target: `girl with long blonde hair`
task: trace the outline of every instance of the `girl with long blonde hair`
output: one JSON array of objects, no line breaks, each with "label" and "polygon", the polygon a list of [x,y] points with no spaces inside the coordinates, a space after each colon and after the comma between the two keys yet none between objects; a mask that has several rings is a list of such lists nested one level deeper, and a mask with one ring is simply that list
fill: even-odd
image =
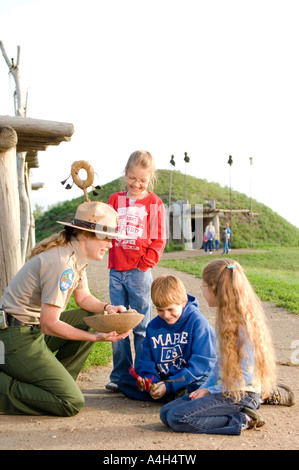
[{"label": "girl with long blonde hair", "polygon": [[222,434],[232,434],[239,435],[243,429],[261,426],[265,423],[255,410],[260,407],[260,396],[268,396],[275,382],[275,358],[270,334],[267,328],[261,303],[252,288],[240,264],[230,259],[223,258],[214,260],[203,269],[202,281],[203,295],[210,307],[216,307],[216,332],[218,347],[218,360],[207,380],[199,389],[189,395],[164,406],[161,411],[161,420],[175,431],[184,432]]}]

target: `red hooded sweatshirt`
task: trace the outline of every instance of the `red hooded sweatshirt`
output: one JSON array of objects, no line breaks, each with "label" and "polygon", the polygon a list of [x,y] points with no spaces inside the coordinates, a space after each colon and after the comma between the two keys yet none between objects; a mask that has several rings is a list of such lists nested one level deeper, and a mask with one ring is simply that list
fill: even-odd
[{"label": "red hooded sweatshirt", "polygon": [[138,268],[144,271],[155,266],[158,262],[163,252],[166,243],[165,224],[165,213],[164,206],[159,197],[151,192],[144,199],[137,199],[132,205],[125,191],[111,195],[108,202],[118,213],[118,231],[131,237],[124,240],[118,239],[112,240],[113,246],[109,251],[109,269],[113,268],[118,271],[123,271]]}]

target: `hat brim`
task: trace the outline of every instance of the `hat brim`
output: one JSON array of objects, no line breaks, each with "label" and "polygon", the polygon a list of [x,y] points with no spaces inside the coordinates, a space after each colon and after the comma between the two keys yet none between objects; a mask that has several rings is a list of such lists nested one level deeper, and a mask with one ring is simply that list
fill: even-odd
[{"label": "hat brim", "polygon": [[68,226],[74,228],[76,228],[83,231],[86,231],[103,235],[105,236],[102,238],[110,238],[117,239],[115,238],[124,239],[129,239],[130,237],[126,235],[122,234],[118,232],[112,232],[104,231],[93,229],[83,228],[75,224],[71,223],[64,222],[60,221],[55,221],[59,224],[63,224],[61,225]]}]

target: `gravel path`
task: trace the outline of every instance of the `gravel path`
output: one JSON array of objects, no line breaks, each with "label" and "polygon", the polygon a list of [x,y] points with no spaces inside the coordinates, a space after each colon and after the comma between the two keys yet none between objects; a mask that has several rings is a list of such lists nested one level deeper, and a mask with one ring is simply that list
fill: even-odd
[{"label": "gravel path", "polygon": [[[172,432],[163,425],[159,417],[160,404],[139,402],[128,399],[119,393],[108,392],[105,388],[112,366],[105,366],[81,374],[78,381],[86,400],[86,406],[77,416],[70,418],[19,416],[0,415],[0,449],[87,450],[129,450],[134,455],[134,450],[172,450],[182,454],[198,450],[260,450],[284,450],[299,449],[299,404],[292,407],[262,406],[261,413],[266,422],[265,426],[258,431],[244,431],[241,436],[195,435]],[[299,318],[283,309],[264,303],[267,319],[272,333],[278,361],[278,374],[281,381],[291,386],[297,399],[299,394],[299,353]],[[92,262],[88,267],[88,274],[91,290],[99,295],[102,300],[109,300],[108,289],[107,257],[101,262]],[[201,311],[214,326],[215,315],[213,309],[209,309],[201,295],[200,280],[191,275],[175,272],[186,285],[188,292],[198,298]],[[188,255],[203,255],[202,251],[197,251],[163,254],[164,258],[182,257]],[[153,268],[153,278],[173,271],[162,267]],[[296,349],[292,349],[292,344],[297,341]],[[229,256],[233,258],[234,249]]]}]

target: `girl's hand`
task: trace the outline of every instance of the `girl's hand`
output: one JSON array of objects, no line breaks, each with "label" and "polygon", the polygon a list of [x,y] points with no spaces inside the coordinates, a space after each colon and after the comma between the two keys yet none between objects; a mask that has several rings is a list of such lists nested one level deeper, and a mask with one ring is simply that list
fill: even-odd
[{"label": "girl's hand", "polygon": [[155,400],[159,399],[165,395],[167,391],[166,386],[164,382],[155,383],[150,392],[151,397]]},{"label": "girl's hand", "polygon": [[192,393],[188,396],[192,399],[197,399],[202,397],[210,393],[207,388],[201,388],[193,392],[190,392]]}]

